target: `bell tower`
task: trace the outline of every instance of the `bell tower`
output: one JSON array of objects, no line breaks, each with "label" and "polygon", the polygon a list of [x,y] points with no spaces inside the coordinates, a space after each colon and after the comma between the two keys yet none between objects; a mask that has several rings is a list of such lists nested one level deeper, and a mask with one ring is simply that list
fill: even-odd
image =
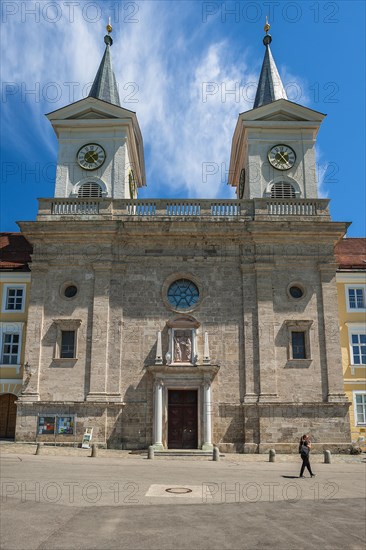
[{"label": "bell tower", "polygon": [[229,175],[229,184],[235,187],[238,198],[252,199],[265,197],[286,199],[297,198],[318,198],[315,151],[316,136],[322,121],[326,115],[295,103],[288,100],[286,93],[270,49],[272,38],[268,33],[270,26],[266,20],[264,40],[265,52],[253,108],[239,115],[232,142]]},{"label": "bell tower", "polygon": [[60,198],[68,197],[91,198],[109,197],[114,199],[137,198],[138,188],[146,185],[144,162],[143,141],[136,113],[121,107],[116,79],[112,67],[110,49],[113,43],[111,35],[112,27],[108,23],[107,28],[108,34],[104,37],[105,51],[88,97],[50,113],[47,116],[51,123],[58,138],[59,146],[55,191],[55,197]]}]

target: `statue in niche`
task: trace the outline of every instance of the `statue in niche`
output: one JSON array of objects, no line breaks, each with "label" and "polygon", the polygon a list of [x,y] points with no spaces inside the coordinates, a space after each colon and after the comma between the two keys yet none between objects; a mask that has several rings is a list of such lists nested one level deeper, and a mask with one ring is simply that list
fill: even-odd
[{"label": "statue in niche", "polygon": [[174,361],[177,362],[189,363],[192,362],[192,344],[191,331],[176,331],[174,339]]}]

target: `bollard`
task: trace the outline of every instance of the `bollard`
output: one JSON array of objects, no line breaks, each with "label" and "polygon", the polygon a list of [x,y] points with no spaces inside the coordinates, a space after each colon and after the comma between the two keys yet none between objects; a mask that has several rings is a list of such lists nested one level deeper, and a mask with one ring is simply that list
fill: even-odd
[{"label": "bollard", "polygon": [[330,464],[331,462],[331,451],[329,450],[324,450],[324,463],[326,464]]},{"label": "bollard", "polygon": [[42,443],[37,443],[37,447],[36,450],[35,455],[37,455],[41,454],[43,445],[45,444]]},{"label": "bollard", "polygon": [[274,449],[270,449],[269,452],[269,462],[275,462],[276,453]]},{"label": "bollard", "polygon": [[220,459],[220,453],[219,448],[215,446],[214,448],[213,446],[213,461],[219,461]]},{"label": "bollard", "polygon": [[148,459],[154,459],[154,446],[149,446],[148,451]]},{"label": "bollard", "polygon": [[92,448],[91,457],[97,457],[97,444],[93,443],[95,444],[92,444]]}]

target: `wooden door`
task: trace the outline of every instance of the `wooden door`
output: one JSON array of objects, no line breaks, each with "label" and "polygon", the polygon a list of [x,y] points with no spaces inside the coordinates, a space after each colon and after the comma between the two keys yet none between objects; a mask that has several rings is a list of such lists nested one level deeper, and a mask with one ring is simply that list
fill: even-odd
[{"label": "wooden door", "polygon": [[16,408],[15,401],[17,400],[17,396],[12,394],[2,394],[0,397],[0,437],[5,438],[15,438],[16,414]]},{"label": "wooden door", "polygon": [[198,403],[197,390],[168,390],[168,448],[173,449],[196,449],[198,444],[198,422],[197,405]]}]

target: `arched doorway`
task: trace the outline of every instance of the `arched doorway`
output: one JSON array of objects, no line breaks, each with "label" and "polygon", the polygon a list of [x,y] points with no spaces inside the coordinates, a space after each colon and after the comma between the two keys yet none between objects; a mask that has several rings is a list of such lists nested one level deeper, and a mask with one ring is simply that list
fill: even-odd
[{"label": "arched doorway", "polygon": [[13,394],[2,394],[0,397],[0,438],[15,438],[16,416],[16,408],[15,401],[17,400],[17,396]]}]

